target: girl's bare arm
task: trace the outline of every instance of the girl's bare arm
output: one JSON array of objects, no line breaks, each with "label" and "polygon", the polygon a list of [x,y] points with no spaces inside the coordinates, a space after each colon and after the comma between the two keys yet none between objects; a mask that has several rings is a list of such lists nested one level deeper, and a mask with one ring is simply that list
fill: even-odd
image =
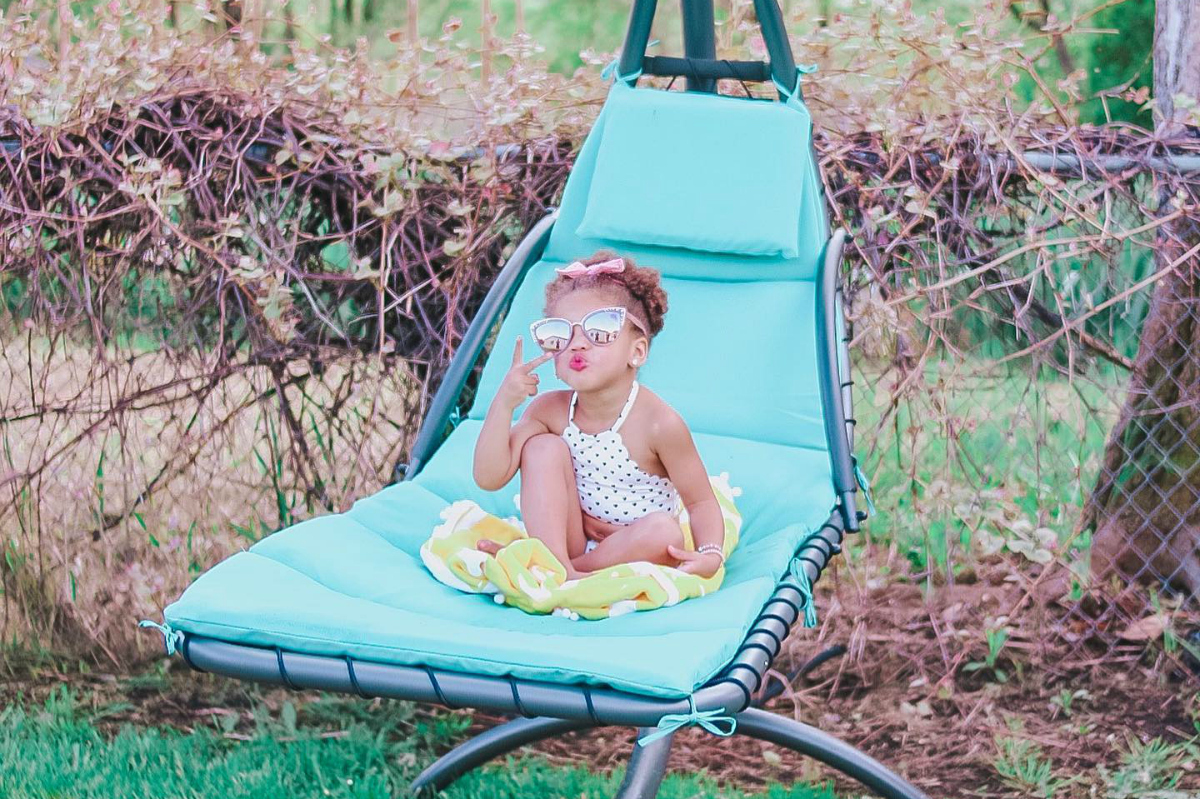
[{"label": "girl's bare arm", "polygon": [[697,548],[706,544],[714,544],[721,548],[724,542],[724,519],[704,465],[697,450],[689,429],[680,415],[668,406],[655,426],[655,449],[687,510],[694,541]]},{"label": "girl's bare arm", "polygon": [[[485,490],[498,490],[509,482],[519,467],[521,452],[526,441],[535,434],[550,431],[544,420],[548,394],[537,395],[538,377],[532,370],[552,357],[552,353],[545,353],[527,362],[523,362],[521,337],[517,336],[511,368],[499,387],[486,415],[475,447],[473,467],[473,476],[477,484]],[[529,396],[535,396],[516,424],[512,424],[512,412]]]},{"label": "girl's bare arm", "polygon": [[473,472],[475,481],[481,488],[491,491],[498,490],[508,484],[519,468],[522,449],[529,438],[539,433],[550,432],[549,426],[542,419],[549,395],[538,395],[527,407],[515,424],[511,424],[512,410],[494,402],[485,417],[475,448]]}]

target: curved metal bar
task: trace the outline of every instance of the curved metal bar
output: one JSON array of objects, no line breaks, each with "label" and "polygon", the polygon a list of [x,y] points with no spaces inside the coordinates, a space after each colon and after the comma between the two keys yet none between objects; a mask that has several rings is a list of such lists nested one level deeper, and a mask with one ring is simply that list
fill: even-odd
[{"label": "curved metal bar", "polygon": [[858,781],[886,799],[930,799],[927,795],[871,757],[840,740],[806,724],[753,707],[737,714],[737,733],[784,746],[815,759]]},{"label": "curved metal bar", "polygon": [[842,398],[846,427],[846,436],[850,452],[854,453],[855,429],[857,421],[854,417],[853,384],[849,347],[851,338],[845,312],[844,290],[839,280],[834,304],[835,316],[835,330],[838,337],[838,356],[839,372],[842,389]]},{"label": "curved metal bar", "polygon": [[[653,741],[648,746],[636,743],[622,783],[614,799],[654,799],[664,777],[666,766],[674,736],[673,732]],[[640,737],[650,733],[653,728],[640,728],[638,733]]]},{"label": "curved metal bar", "polygon": [[835,304],[839,301],[840,263],[846,235],[845,230],[838,228],[825,245],[818,282],[819,296],[816,305],[818,371],[820,375],[819,385],[835,490],[838,494],[845,529],[849,532],[858,532],[860,520],[855,497],[857,486],[847,432],[846,411],[843,405],[843,381],[840,375],[838,349],[840,338]]},{"label": "curved metal bar", "polygon": [[[800,590],[797,579],[788,571],[784,575],[770,598],[764,605],[740,649],[724,670],[722,678],[734,682],[744,692],[744,701],[736,708],[740,710],[750,706],[752,695],[758,690],[773,659],[772,650],[778,655],[778,648],[800,616],[806,600]],[[804,570],[811,586],[815,585],[832,557],[840,551],[843,537],[843,519],[836,513],[799,547],[794,556]]]},{"label": "curved metal bar", "polygon": [[539,718],[518,718],[496,726],[464,742],[442,756],[420,773],[410,785],[410,791],[415,794],[424,791],[434,793],[444,789],[459,777],[493,759],[518,749],[522,746],[569,732],[595,726],[589,722],[573,719]]},{"label": "curved metal bar", "polygon": [[408,481],[415,476],[438,448],[445,437],[445,428],[456,406],[464,385],[481,353],[493,325],[507,307],[529,268],[535,264],[544,252],[559,211],[556,207],[533,226],[522,239],[490,288],[458,347],[433,399],[415,440],[408,463],[397,468],[397,476]]}]

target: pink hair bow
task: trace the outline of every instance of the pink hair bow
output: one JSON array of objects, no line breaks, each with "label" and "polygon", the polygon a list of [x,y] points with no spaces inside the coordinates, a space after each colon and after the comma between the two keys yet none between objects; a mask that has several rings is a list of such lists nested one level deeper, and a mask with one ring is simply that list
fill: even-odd
[{"label": "pink hair bow", "polygon": [[564,268],[557,268],[556,272],[566,277],[574,279],[579,277],[605,273],[621,273],[625,267],[625,262],[620,256],[609,260],[590,265],[586,265],[579,261],[575,261]]}]

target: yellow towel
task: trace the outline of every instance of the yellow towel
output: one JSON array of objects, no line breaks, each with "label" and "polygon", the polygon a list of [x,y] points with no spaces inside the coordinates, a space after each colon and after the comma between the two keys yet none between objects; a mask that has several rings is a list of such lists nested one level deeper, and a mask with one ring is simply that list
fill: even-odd
[{"label": "yellow towel", "polygon": [[[451,587],[469,592],[492,594],[497,603],[506,603],[531,613],[551,613],[572,618],[602,619],[634,611],[667,606],[717,590],[725,575],[724,565],[708,579],[675,568],[642,561],[608,567],[576,580],[567,581],[565,568],[541,540],[528,536],[516,516],[504,520],[483,510],[473,500],[459,500],[448,505],[440,514],[443,520],[422,547],[420,557],[436,579]],[[742,519],[733,499],[742,491],[729,485],[728,473],[709,477],[722,512],[725,528],[723,551],[728,559],[737,543]],[[694,548],[687,512],[680,501],[676,509],[688,549]],[[477,542],[485,537],[502,545],[495,556],[476,549]]]}]

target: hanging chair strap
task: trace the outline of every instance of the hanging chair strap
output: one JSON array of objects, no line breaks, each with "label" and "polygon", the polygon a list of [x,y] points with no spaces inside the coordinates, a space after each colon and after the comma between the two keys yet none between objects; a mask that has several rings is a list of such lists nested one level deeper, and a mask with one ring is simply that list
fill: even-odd
[{"label": "hanging chair strap", "polygon": [[[733,735],[736,729],[736,720],[734,716],[722,714],[720,710],[696,711],[694,697],[688,696],[690,711],[686,714],[667,714],[661,717],[654,731],[638,739],[638,744],[644,747],[664,736],[668,735],[685,726],[696,725],[717,736],[726,737]],[[729,729],[722,729],[721,724],[727,724]]]},{"label": "hanging chair strap", "polygon": [[177,651],[184,641],[185,637],[182,631],[174,630],[168,623],[160,624],[147,619],[139,621],[138,627],[153,627],[159,630],[163,634],[166,653],[169,657]]},{"label": "hanging chair strap", "polygon": [[[607,80],[612,75],[616,75],[616,79],[627,83],[634,80],[640,76],[643,72],[641,68],[627,76],[618,75],[617,71],[619,63],[620,54],[602,69],[601,74],[602,80]],[[651,41],[647,45],[647,50],[660,42],[660,40],[656,39]]]},{"label": "hanging chair strap", "polygon": [[868,479],[858,463],[857,457],[851,456],[854,472],[857,483],[864,493],[870,515],[876,515],[876,511]]},{"label": "hanging chair strap", "polygon": [[794,556],[789,563],[789,572],[799,584],[797,589],[800,593],[804,601],[804,627],[811,628],[816,626],[818,620],[813,591],[810,580],[803,566],[804,559],[798,556]]},{"label": "hanging chair strap", "polygon": [[782,86],[772,73],[772,81],[778,89],[785,97],[787,102],[791,102],[793,98],[799,98],[800,88],[803,75],[815,72],[818,68],[818,64],[798,64],[796,67],[796,74],[795,85],[790,88]]}]

